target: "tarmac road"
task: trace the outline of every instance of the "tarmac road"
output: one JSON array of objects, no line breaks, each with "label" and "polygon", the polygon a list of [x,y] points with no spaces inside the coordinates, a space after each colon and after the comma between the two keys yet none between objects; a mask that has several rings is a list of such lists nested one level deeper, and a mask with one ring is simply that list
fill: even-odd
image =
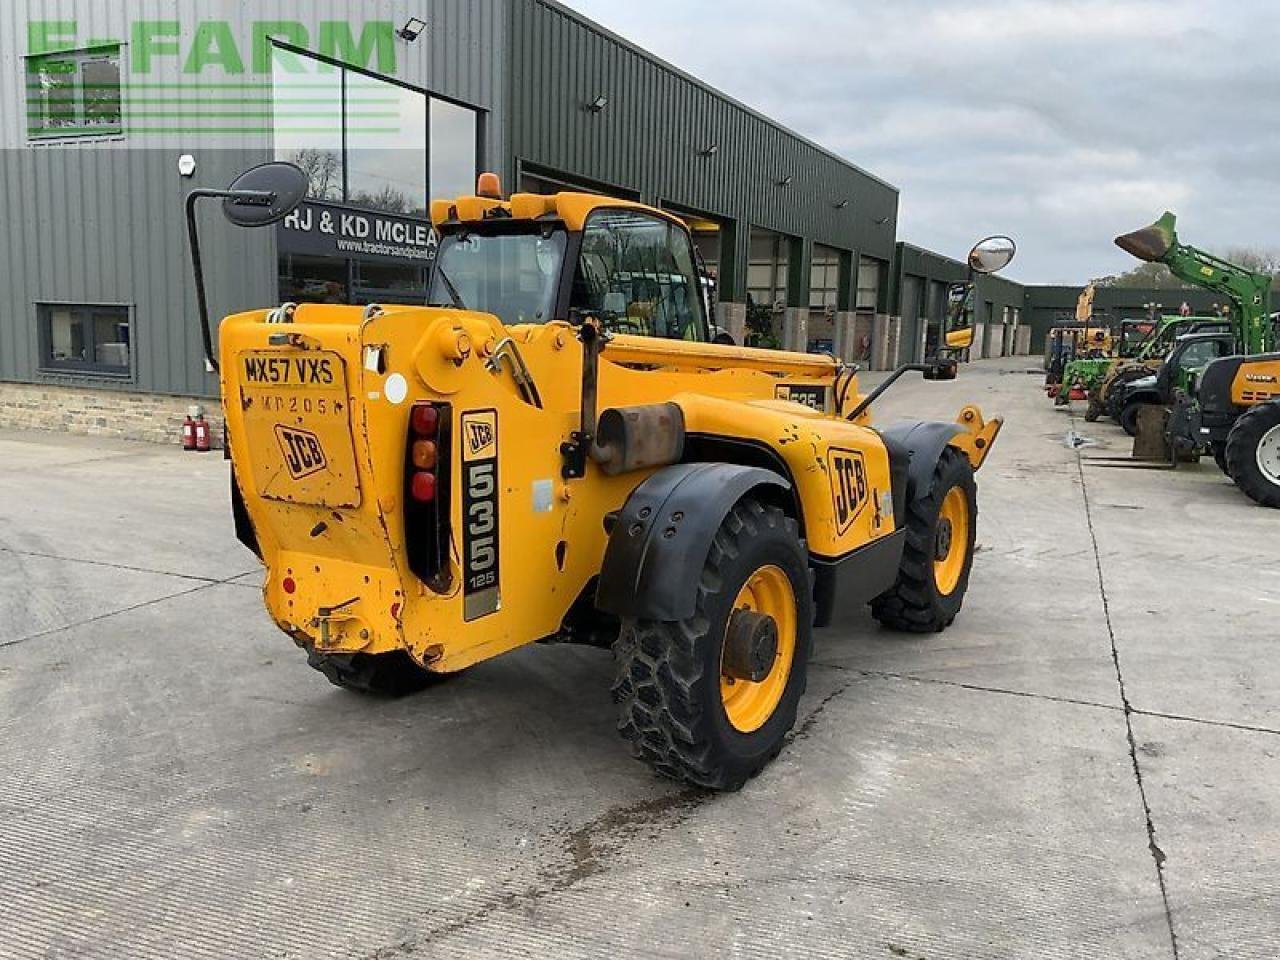
[{"label": "tarmac road", "polygon": [[[972,399],[1008,423],[980,478],[980,549],[965,609],[950,631],[918,639],[881,631],[867,618],[822,633],[794,741],[767,771],[738,794],[711,796],[658,779],[628,757],[614,731],[605,651],[537,646],[482,665],[424,696],[373,703],[332,688],[265,616],[255,559],[232,538],[224,461],[167,448],[51,435],[0,433],[0,957],[257,958],[581,957],[1136,958],[1275,958],[1280,950],[1280,669],[1275,626],[1280,609],[1280,515],[1254,506],[1207,462],[1174,473],[1107,468],[1081,458],[1124,453],[1128,442],[1112,424],[1085,424],[1044,399],[1034,357],[970,364],[954,384],[901,383],[884,399],[882,415],[951,415]],[[1076,450],[1063,441],[1072,428],[1098,443]]]}]

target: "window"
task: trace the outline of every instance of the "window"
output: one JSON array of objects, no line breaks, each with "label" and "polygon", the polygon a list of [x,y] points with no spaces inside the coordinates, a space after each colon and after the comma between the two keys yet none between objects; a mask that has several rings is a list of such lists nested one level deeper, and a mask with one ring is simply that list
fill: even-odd
[{"label": "window", "polygon": [[771,310],[776,303],[785,301],[787,292],[788,248],[787,238],[774,232],[752,228],[749,244],[749,257],[747,273],[748,294],[754,304]]},{"label": "window", "polygon": [[421,93],[352,71],[343,71],[345,79],[344,108],[344,127],[346,142],[347,201],[356,206],[423,217],[427,216],[427,98]]},{"label": "window", "polygon": [[840,255],[838,250],[818,244],[814,244],[810,283],[810,308],[816,310],[835,310],[838,304],[839,278],[839,265]]},{"label": "window", "polygon": [[388,80],[315,58],[294,49],[276,46],[272,54],[272,123],[276,158],[297,164],[308,175],[310,198],[426,218],[429,198],[473,194],[478,166],[479,111]]},{"label": "window", "polygon": [[129,308],[121,306],[38,304],[37,311],[42,369],[77,372],[97,375],[128,376],[131,372],[131,325]]},{"label": "window", "polygon": [[530,230],[525,222],[511,221],[511,232],[446,233],[441,240],[436,257],[427,301],[429,305],[470,309],[495,314],[506,324],[543,323],[553,319],[568,236],[563,229]]},{"label": "window", "polygon": [[450,198],[474,193],[477,174],[477,142],[478,132],[476,111],[432,97],[429,108],[430,124],[430,151],[428,181],[430,185],[430,195],[434,198]]},{"label": "window", "polygon": [[347,260],[293,255],[283,255],[279,260],[278,290],[281,302],[343,304],[349,302]]},{"label": "window", "polygon": [[97,135],[119,135],[122,131],[122,105],[119,45],[35,56],[27,58],[28,86],[28,133],[31,138]]},{"label": "window", "polygon": [[607,329],[616,332],[698,341],[706,340],[705,322],[702,314],[700,282],[687,234],[666,220],[624,209],[601,209],[590,215],[583,231],[581,255],[573,283],[571,309],[599,317]]},{"label": "window", "polygon": [[855,306],[857,310],[866,311],[874,311],[878,309],[878,304],[881,268],[881,261],[868,257],[859,257],[859,263]]}]

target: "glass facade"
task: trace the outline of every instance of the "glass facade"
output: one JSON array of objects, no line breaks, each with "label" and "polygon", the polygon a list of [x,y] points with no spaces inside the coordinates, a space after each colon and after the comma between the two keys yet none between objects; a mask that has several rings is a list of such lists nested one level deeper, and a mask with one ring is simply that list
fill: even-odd
[{"label": "glass facade", "polygon": [[450,197],[473,192],[479,164],[480,112],[362,71],[333,65],[291,50],[275,48],[273,61],[272,122],[276,158],[297,164],[309,175],[310,198],[425,218],[429,197]]},{"label": "glass facade", "polygon": [[[479,111],[366,72],[324,61],[290,48],[275,47],[272,64],[272,124],[276,158],[297,164],[308,175],[310,200],[376,213],[365,214],[376,230],[390,214],[392,226],[427,227],[428,199],[473,193],[479,165],[481,126]],[[426,297],[429,247],[399,257],[393,245],[383,244],[344,256],[340,246],[330,256],[309,246],[296,232],[282,232],[278,290],[282,301],[345,303],[423,303]]]}]

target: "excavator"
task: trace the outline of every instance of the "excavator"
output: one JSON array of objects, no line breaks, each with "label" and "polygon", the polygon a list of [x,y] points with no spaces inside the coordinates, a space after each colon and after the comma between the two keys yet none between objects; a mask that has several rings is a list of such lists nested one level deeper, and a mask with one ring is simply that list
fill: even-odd
[{"label": "excavator", "polygon": [[[1270,310],[1272,275],[1247,269],[1179,241],[1174,213],[1167,212],[1150,226],[1116,238],[1116,245],[1143,261],[1164,263],[1176,277],[1222,294],[1231,304],[1232,334],[1198,334],[1182,337],[1157,377],[1160,403],[1167,412],[1162,425],[1163,440],[1174,465],[1182,454],[1208,448],[1218,464],[1244,493],[1261,505],[1280,509],[1280,353],[1276,353],[1276,333]],[[1143,443],[1141,421],[1135,446]]]}]

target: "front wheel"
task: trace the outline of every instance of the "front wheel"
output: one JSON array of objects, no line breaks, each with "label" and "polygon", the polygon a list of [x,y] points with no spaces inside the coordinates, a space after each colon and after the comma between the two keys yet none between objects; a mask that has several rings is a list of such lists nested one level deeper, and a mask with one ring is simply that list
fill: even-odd
[{"label": "front wheel", "polygon": [[1273,400],[1253,407],[1240,416],[1233,425],[1226,441],[1226,463],[1229,476],[1243,492],[1260,505],[1280,509],[1280,401]]},{"label": "front wheel", "polygon": [[971,465],[961,452],[948,446],[939,459],[927,490],[919,492],[907,509],[905,546],[897,581],[891,589],[872,601],[872,616],[885,626],[897,630],[920,633],[941,631],[953,622],[961,607],[971,571],[976,534],[976,485]]},{"label": "front wheel", "polygon": [[662,774],[713,790],[737,790],[778,754],[795,722],[798,702],[805,688],[812,633],[813,612],[807,554],[798,536],[796,523],[779,509],[745,498],[732,509],[715,535],[701,572],[693,616],[677,622],[624,620],[614,648],[615,674],[612,693],[619,712],[618,729],[637,757]]},{"label": "front wheel", "polygon": [[1127,402],[1117,417],[1117,421],[1128,436],[1135,437],[1138,432],[1138,418],[1140,410],[1149,403],[1143,399]]}]

